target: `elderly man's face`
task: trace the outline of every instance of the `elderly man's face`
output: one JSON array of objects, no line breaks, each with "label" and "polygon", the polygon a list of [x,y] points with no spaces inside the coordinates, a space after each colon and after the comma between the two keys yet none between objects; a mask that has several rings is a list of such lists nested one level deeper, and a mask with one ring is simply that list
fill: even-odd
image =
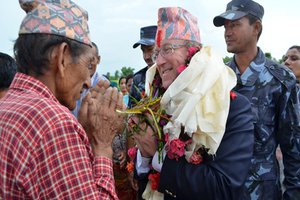
[{"label": "elderly man's face", "polygon": [[165,89],[167,89],[173,82],[177,77],[179,74],[177,70],[178,67],[185,64],[188,54],[186,43],[186,41],[182,40],[176,40],[172,39],[174,40],[163,40],[161,43],[161,48],[155,50],[160,52],[159,53],[156,58],[157,68],[161,78],[162,78],[162,84]]},{"label": "elderly man's face", "polygon": [[93,61],[91,65],[91,68],[89,69],[90,73],[90,77],[92,77],[96,71],[97,67],[97,66],[100,62],[100,56],[98,55],[96,47],[93,45],[92,44],[92,49]]},{"label": "elderly man's face", "polygon": [[84,52],[79,56],[75,58],[72,58],[71,54],[67,54],[65,59],[64,66],[64,70],[63,74],[57,77],[57,87],[56,96],[60,103],[65,106],[72,110],[75,108],[77,99],[80,99],[80,95],[85,89],[89,88],[91,83],[89,70],[92,64],[93,60],[93,55],[91,52],[91,48],[87,46]]}]

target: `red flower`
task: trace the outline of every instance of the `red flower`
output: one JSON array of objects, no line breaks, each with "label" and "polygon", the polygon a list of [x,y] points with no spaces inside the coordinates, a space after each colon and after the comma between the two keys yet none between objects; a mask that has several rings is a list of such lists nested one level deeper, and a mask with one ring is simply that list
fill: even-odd
[{"label": "red flower", "polygon": [[132,147],[128,149],[127,153],[131,160],[135,160],[137,152],[137,148],[136,147]]},{"label": "red flower", "polygon": [[178,74],[182,73],[182,71],[183,71],[188,67],[184,65],[182,65],[178,67],[177,70]]},{"label": "red flower", "polygon": [[234,92],[232,91],[231,90],[230,95],[231,100],[234,100],[237,96],[238,95]]},{"label": "red flower", "polygon": [[202,156],[197,152],[194,152],[190,158],[190,161],[189,162],[193,164],[200,164],[203,160]]},{"label": "red flower", "polygon": [[178,158],[183,156],[185,151],[184,146],[185,148],[185,142],[184,142],[177,138],[178,139],[173,139],[170,143],[167,148],[167,154],[170,159],[174,159],[174,157],[177,161],[178,159]]},{"label": "red flower", "polygon": [[182,65],[177,68],[177,70],[178,74],[182,73],[182,71],[183,71],[187,68],[189,64],[191,59],[194,55],[196,53],[199,51],[199,48],[195,47],[189,47],[188,50],[188,54],[187,59],[185,65]]},{"label": "red flower", "polygon": [[190,60],[195,53],[199,51],[199,49],[195,47],[189,47],[188,50],[188,60]]},{"label": "red flower", "polygon": [[134,170],[134,165],[133,161],[129,161],[131,162],[127,162],[126,168],[129,173],[133,172]]},{"label": "red flower", "polygon": [[142,91],[141,94],[141,98],[145,98],[146,94],[145,96],[145,91]]},{"label": "red flower", "polygon": [[153,173],[149,174],[148,178],[151,182],[151,189],[153,190],[157,190],[158,188],[160,178],[160,174],[158,171],[157,173]]}]

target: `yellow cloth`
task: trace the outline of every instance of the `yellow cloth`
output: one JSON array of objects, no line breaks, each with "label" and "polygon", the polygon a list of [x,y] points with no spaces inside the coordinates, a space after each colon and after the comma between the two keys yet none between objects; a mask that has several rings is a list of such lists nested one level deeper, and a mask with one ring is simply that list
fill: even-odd
[{"label": "yellow cloth", "polygon": [[[189,151],[186,151],[185,156],[188,161],[192,153],[203,145],[207,148],[209,148],[209,153],[215,154],[220,144],[225,131],[226,122],[228,115],[230,103],[230,91],[236,84],[236,75],[229,67],[224,64],[222,58],[218,55],[209,47],[203,47],[200,52],[196,53],[192,58],[189,65],[174,81],[165,92],[161,100],[161,106],[168,114],[172,115],[172,122],[169,122],[164,128],[164,133],[170,133],[170,140],[178,138],[181,130],[181,125],[185,127],[185,131],[193,138],[192,144],[188,146]],[[157,67],[155,63],[146,73],[146,82],[145,86],[146,94],[149,94],[149,83],[152,83]]]}]

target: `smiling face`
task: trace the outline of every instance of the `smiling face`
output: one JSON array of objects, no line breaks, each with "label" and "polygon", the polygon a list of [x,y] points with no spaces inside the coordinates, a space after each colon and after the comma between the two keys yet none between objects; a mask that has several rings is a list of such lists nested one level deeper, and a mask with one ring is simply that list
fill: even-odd
[{"label": "smiling face", "polygon": [[287,51],[285,56],[284,57],[284,64],[292,70],[298,80],[300,80],[300,49],[294,48],[292,48]]},{"label": "smiling face", "polygon": [[161,48],[154,51],[159,51],[159,53],[157,56],[156,61],[158,71],[162,80],[162,84],[163,88],[167,89],[173,82],[177,77],[180,74],[177,70],[178,67],[185,64],[186,61],[188,56],[188,52],[186,44],[186,41],[182,40],[179,40],[172,39],[168,40],[163,40],[161,43]]}]

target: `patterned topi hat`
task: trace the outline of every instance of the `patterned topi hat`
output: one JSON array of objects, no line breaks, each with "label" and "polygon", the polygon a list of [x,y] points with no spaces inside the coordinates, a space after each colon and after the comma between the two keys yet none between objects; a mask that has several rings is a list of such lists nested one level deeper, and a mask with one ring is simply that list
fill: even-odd
[{"label": "patterned topi hat", "polygon": [[19,30],[19,34],[26,34],[39,33],[52,34],[66,37],[77,41],[86,44],[91,45],[89,34],[88,22],[88,13],[83,9],[70,0],[19,0],[20,6],[27,14],[23,20]]},{"label": "patterned topi hat", "polygon": [[193,41],[197,42],[201,44],[200,36],[200,32],[197,23],[197,18],[184,9],[179,7],[166,7],[164,8],[160,8],[158,11],[158,27],[156,37],[156,44],[159,48],[162,40],[167,39],[179,39]]}]

